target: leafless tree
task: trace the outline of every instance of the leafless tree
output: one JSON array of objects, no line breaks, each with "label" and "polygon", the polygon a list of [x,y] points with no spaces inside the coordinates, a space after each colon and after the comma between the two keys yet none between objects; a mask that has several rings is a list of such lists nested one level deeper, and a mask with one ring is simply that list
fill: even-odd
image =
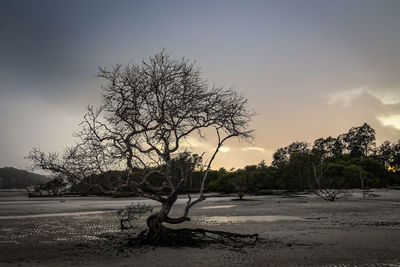
[{"label": "leafless tree", "polygon": [[364,189],[365,185],[364,187],[365,181],[367,177],[365,174],[365,170],[364,172],[363,170],[360,166],[359,168],[359,172],[360,188],[363,189]]},{"label": "leafless tree", "polygon": [[350,197],[351,196],[351,192],[349,190],[345,189],[336,189],[328,188],[326,189],[319,189],[314,192],[316,195],[325,200],[330,201],[336,201],[337,199],[341,199]]},{"label": "leafless tree", "polygon": [[[68,150],[62,161],[58,163],[54,154],[50,154],[46,157],[36,151],[31,152],[30,158],[41,168],[54,171],[64,172],[78,180],[87,175],[86,171],[100,171],[123,164],[128,172],[127,187],[137,194],[161,203],[161,209],[147,218],[148,233],[147,237],[155,243],[166,242],[173,242],[175,233],[162,223],[177,224],[190,220],[188,216],[191,208],[205,199],[204,191],[208,173],[220,149],[228,139],[235,138],[250,140],[253,132],[247,125],[255,113],[248,107],[247,99],[231,88],[215,87],[209,88],[206,81],[201,78],[200,71],[193,63],[186,59],[172,60],[165,52],[161,52],[139,65],[131,63],[125,66],[118,64],[109,69],[100,68],[98,75],[107,81],[103,89],[103,102],[99,108],[89,107],[82,123],[82,129],[77,135],[79,141],[77,158],[70,159],[69,155],[76,152]],[[183,146],[191,138],[205,139],[213,130],[216,140],[215,149],[206,160],[203,155],[197,158],[203,160],[204,166],[200,183],[200,193],[194,200],[190,195],[180,217],[173,218],[168,215],[189,177],[187,168],[193,168],[197,165],[193,162],[188,165],[188,157],[184,161],[187,167],[177,164],[179,156],[184,150]],[[155,174],[159,175],[164,179],[161,185],[154,185],[149,178]],[[88,149],[92,154],[80,149]],[[168,192],[162,195],[158,192]]]},{"label": "leafless tree", "polygon": [[340,188],[336,185],[335,181],[335,177],[331,177],[325,173],[326,169],[323,163],[323,158],[317,157],[311,164],[312,168],[312,172],[316,188],[313,186],[313,190],[315,195],[316,195],[322,199],[329,201],[337,201],[335,200],[346,198],[351,196],[351,192],[348,189]]},{"label": "leafless tree", "polygon": [[324,173],[323,169],[321,167],[319,168],[314,165],[313,166],[313,171],[315,182],[315,183],[317,187],[314,191],[314,194],[323,199],[329,201],[335,201],[339,199],[347,198],[351,196],[351,191],[347,190],[349,189],[339,188],[335,187],[334,178],[325,176]]},{"label": "leafless tree", "polygon": [[118,210],[117,212],[117,216],[120,222],[120,230],[124,230],[135,227],[132,224],[133,221],[136,221],[145,214],[153,211],[153,206],[152,208],[149,204],[137,202],[132,202],[132,203],[124,208]]}]

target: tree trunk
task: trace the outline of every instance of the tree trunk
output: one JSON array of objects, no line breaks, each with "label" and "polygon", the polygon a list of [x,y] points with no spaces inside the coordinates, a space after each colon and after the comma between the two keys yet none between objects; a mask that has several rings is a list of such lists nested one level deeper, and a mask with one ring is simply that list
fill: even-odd
[{"label": "tree trunk", "polygon": [[168,215],[174,203],[176,202],[177,196],[175,193],[173,196],[169,197],[167,201],[163,203],[161,208],[158,212],[151,215],[147,218],[148,233],[148,237],[152,239],[155,244],[161,243],[166,241],[165,238],[166,240],[165,232],[167,228],[162,225],[162,223],[167,221],[168,217]]},{"label": "tree trunk", "polygon": [[359,175],[360,185],[361,189],[364,189],[364,180],[365,178],[362,173],[361,168],[360,166],[359,168]]},{"label": "tree trunk", "polygon": [[148,238],[151,239],[153,244],[157,245],[163,242],[165,238],[165,228],[162,224],[162,219],[160,218],[158,213],[157,213],[148,217],[147,221],[148,231]]}]

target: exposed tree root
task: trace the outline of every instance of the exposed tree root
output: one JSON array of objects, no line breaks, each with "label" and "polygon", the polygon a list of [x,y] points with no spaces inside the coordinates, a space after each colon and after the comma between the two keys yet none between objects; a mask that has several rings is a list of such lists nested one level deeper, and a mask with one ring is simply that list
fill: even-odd
[{"label": "exposed tree root", "polygon": [[199,228],[191,229],[188,228],[176,229],[167,228],[163,226],[157,235],[152,235],[146,230],[141,232],[137,237],[130,239],[127,245],[134,246],[141,246],[145,245],[160,246],[173,246],[177,247],[186,246],[200,246],[208,244],[221,244],[229,246],[238,247],[253,245],[260,241],[258,234],[243,234],[221,231],[208,230]]}]

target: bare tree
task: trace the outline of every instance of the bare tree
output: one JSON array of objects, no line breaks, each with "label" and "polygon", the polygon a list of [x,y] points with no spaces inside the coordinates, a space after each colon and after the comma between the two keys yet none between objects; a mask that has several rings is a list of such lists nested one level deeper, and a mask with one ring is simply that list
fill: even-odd
[{"label": "bare tree", "polygon": [[327,188],[325,189],[319,189],[314,192],[316,195],[325,200],[330,201],[336,201],[337,199],[341,199],[350,197],[351,196],[351,192],[349,190],[343,189],[337,189]]},{"label": "bare tree", "polygon": [[152,208],[149,204],[137,202],[132,202],[132,203],[124,208],[118,210],[117,212],[117,216],[120,222],[120,228],[121,230],[125,230],[131,228],[133,228],[132,222],[136,221],[145,214],[153,211],[153,206]]},{"label": "bare tree", "polygon": [[231,184],[234,188],[237,194],[238,198],[238,200],[244,200],[243,198],[245,195],[245,193],[248,189],[248,180],[246,176],[242,175],[238,175],[233,177],[230,182]]},{"label": "bare tree", "polygon": [[[79,140],[78,151],[83,148],[93,153],[77,153],[78,157],[70,164],[68,154],[61,162],[55,161],[55,155],[51,154],[43,158],[43,154],[33,151],[29,157],[38,166],[44,169],[65,173],[78,180],[87,175],[85,171],[100,171],[123,165],[128,172],[127,187],[137,194],[161,203],[161,209],[147,219],[148,232],[147,237],[155,243],[166,242],[173,242],[174,232],[162,223],[176,224],[190,220],[188,216],[191,208],[205,199],[204,191],[208,173],[217,154],[227,140],[235,137],[244,140],[251,140],[253,130],[248,130],[248,124],[254,113],[248,106],[246,99],[231,88],[215,87],[209,88],[206,81],[201,78],[200,71],[193,63],[185,59],[172,61],[166,53],[160,52],[138,66],[132,63],[124,66],[118,64],[111,69],[100,68],[98,76],[105,79],[107,83],[103,88],[103,102],[99,108],[89,107],[82,123],[82,129],[77,135]],[[188,165],[188,161],[183,165],[176,164],[185,144],[189,138],[206,138],[212,130],[215,134],[215,149],[206,161],[201,155],[204,165],[200,184],[200,192],[195,200],[190,195],[180,217],[173,218],[168,215],[189,177],[187,169],[197,166],[194,162]],[[155,174],[159,175],[164,179],[161,185],[152,185],[150,177]],[[161,194],[157,192],[167,192],[167,194]]]},{"label": "bare tree", "polygon": [[314,191],[314,194],[321,198],[322,199],[329,201],[335,201],[339,199],[347,198],[351,196],[351,192],[347,189],[341,188],[336,186],[335,183],[335,177],[333,177],[325,176],[323,168],[320,166],[315,166],[313,163],[313,174],[315,182],[315,183],[317,187]]}]

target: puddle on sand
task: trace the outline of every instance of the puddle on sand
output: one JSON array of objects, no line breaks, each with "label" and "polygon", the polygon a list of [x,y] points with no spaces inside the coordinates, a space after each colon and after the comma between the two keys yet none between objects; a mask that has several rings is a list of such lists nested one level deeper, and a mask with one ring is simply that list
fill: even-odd
[{"label": "puddle on sand", "polygon": [[232,208],[236,206],[234,205],[220,205],[218,206],[211,206],[199,207],[199,209],[219,209],[228,208]]},{"label": "puddle on sand", "polygon": [[61,201],[56,200],[52,201],[44,200],[38,200],[36,201],[0,201],[0,205],[2,204],[6,205],[13,204],[40,204],[38,205],[46,204],[57,203]]},{"label": "puddle on sand", "polygon": [[112,211],[89,211],[85,212],[76,212],[62,213],[44,214],[24,215],[12,215],[0,216],[0,220],[3,219],[20,219],[31,218],[50,217],[70,216],[90,215],[95,214],[100,214],[114,212]]},{"label": "puddle on sand", "polygon": [[12,240],[8,241],[0,241],[0,244],[19,244],[19,242],[17,241]]},{"label": "puddle on sand", "polygon": [[201,217],[197,217],[195,220],[201,223],[208,224],[233,224],[251,222],[267,222],[290,221],[295,221],[304,220],[303,218],[294,216],[285,216],[273,215],[269,215],[267,216],[223,216]]}]

